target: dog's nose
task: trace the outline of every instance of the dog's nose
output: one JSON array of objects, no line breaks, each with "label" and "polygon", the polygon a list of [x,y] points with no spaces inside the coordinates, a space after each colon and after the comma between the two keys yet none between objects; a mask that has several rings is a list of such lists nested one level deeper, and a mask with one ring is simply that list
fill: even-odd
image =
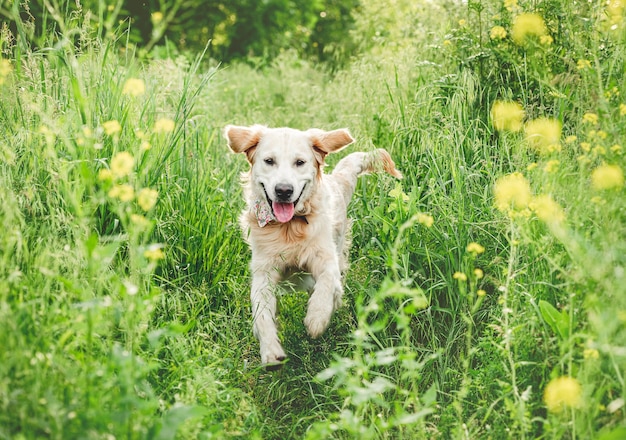
[{"label": "dog's nose", "polygon": [[288,201],[291,197],[293,194],[294,190],[292,185],[290,184],[277,184],[275,187],[275,191],[277,198],[281,201]]}]

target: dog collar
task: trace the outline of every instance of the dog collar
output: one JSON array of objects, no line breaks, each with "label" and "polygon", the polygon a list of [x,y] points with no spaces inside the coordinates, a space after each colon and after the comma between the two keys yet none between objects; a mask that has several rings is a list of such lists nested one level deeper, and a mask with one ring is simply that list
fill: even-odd
[{"label": "dog collar", "polygon": [[[277,220],[273,213],[271,208],[265,200],[261,199],[256,199],[251,207],[254,214],[257,219],[259,227],[263,228],[267,225],[273,222],[277,222]],[[307,225],[308,223],[306,216],[294,216],[295,219],[299,219],[303,220]]]}]

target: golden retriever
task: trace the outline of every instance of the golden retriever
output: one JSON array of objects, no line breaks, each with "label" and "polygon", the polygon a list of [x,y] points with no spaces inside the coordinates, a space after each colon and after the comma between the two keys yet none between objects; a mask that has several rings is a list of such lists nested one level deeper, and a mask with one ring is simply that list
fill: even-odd
[{"label": "golden retriever", "polygon": [[280,367],[286,356],[279,339],[276,323],[276,287],[280,281],[300,271],[310,274],[311,293],[304,323],[310,336],[315,339],[325,331],[335,310],[341,306],[343,293],[342,274],[347,268],[349,222],[347,216],[347,207],[354,191],[358,176],[364,173],[383,170],[398,178],[402,177],[387,151],[379,149],[369,153],[359,152],[353,153],[340,160],[331,174],[322,173],[326,155],[337,151],[355,141],[346,129],[327,131],[312,129],[305,131],[288,128],[268,128],[259,124],[248,127],[228,125],[224,131],[230,149],[236,153],[245,153],[251,169],[243,178],[247,205],[240,218],[241,227],[252,252],[250,268],[252,275],[251,298],[254,334],[259,340],[262,363],[269,369]]}]

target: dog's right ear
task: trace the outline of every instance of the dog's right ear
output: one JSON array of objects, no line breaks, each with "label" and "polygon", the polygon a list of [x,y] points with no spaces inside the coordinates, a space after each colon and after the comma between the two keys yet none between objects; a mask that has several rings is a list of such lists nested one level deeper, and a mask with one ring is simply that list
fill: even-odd
[{"label": "dog's right ear", "polygon": [[233,152],[238,153],[245,153],[250,163],[251,163],[254,156],[254,153],[263,133],[264,127],[260,125],[254,125],[250,127],[227,125],[224,130],[224,135],[228,141],[228,145]]}]

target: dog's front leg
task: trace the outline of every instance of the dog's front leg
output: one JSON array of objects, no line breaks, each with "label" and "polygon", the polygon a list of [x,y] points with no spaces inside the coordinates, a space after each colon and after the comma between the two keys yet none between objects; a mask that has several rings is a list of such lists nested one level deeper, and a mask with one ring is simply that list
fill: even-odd
[{"label": "dog's front leg", "polygon": [[285,360],[286,356],[279,340],[276,323],[276,309],[277,303],[274,290],[276,286],[277,276],[272,276],[270,271],[256,270],[252,280],[251,299],[253,322],[253,331],[260,344],[260,351],[262,363],[270,368],[273,366],[278,366]]},{"label": "dog's front leg", "polygon": [[329,324],[334,310],[340,307],[342,303],[343,289],[341,282],[341,276],[337,259],[333,255],[326,259],[322,259],[320,264],[315,265],[310,268],[311,274],[315,280],[315,286],[312,294],[309,300],[307,314],[304,321],[307,331],[312,338],[317,338],[325,331]]}]

